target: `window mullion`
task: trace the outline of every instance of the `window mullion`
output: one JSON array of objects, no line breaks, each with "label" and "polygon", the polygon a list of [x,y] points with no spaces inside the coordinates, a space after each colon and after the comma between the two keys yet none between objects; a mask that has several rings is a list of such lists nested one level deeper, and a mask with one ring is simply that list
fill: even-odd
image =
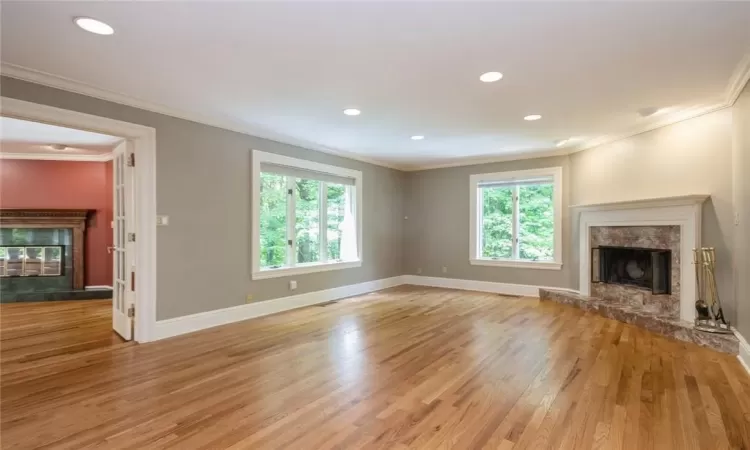
[{"label": "window mullion", "polygon": [[287,242],[286,265],[290,267],[294,267],[296,263],[295,253],[296,247],[296,198],[295,193],[296,181],[296,177],[287,177],[287,228],[286,230]]},{"label": "window mullion", "polygon": [[319,186],[319,240],[319,247],[320,261],[325,264],[328,261],[327,246],[327,182],[321,182]]},{"label": "window mullion", "polygon": [[484,234],[483,236],[484,224],[484,220],[483,216],[484,208],[484,202],[483,198],[484,194],[484,190],[481,188],[477,188],[477,200],[476,204],[477,212],[477,222],[474,230],[477,236],[475,252],[475,257],[479,258],[484,257],[483,248]]},{"label": "window mullion", "polygon": [[512,227],[512,259],[519,259],[519,232],[520,228],[519,207],[519,186],[515,185],[513,188],[513,204]]}]

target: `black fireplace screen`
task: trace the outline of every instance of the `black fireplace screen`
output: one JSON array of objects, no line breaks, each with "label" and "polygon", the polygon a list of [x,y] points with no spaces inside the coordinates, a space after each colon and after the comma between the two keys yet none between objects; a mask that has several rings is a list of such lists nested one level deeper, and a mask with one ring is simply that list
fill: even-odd
[{"label": "black fireplace screen", "polygon": [[632,286],[650,290],[655,294],[671,294],[671,250],[664,250],[624,247],[601,246],[592,249],[591,278],[593,282]]}]

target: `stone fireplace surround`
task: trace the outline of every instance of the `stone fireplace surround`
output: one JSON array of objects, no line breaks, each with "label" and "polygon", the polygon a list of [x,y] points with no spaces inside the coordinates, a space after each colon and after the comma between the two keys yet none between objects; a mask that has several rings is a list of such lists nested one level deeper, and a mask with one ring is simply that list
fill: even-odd
[{"label": "stone fireplace surround", "polygon": [[[739,350],[739,343],[733,335],[714,334],[697,331],[693,329],[697,288],[693,270],[688,270],[692,257],[692,249],[701,247],[701,218],[702,206],[708,195],[689,195],[685,196],[573,206],[575,212],[580,212],[579,229],[579,294],[551,289],[540,289],[540,298],[571,305],[611,318],[636,325],[666,336],[708,347],[720,351],[737,354]],[[650,296],[642,290],[627,286],[591,284],[591,248],[599,245],[611,245],[669,249],[672,251],[672,294],[668,296]]]},{"label": "stone fireplace surround", "polygon": [[680,226],[660,225],[662,226],[609,226],[603,227],[595,226],[590,228],[590,248],[609,246],[662,250],[671,250],[671,272],[669,277],[671,284],[671,294],[665,295],[657,295],[648,290],[635,287],[602,282],[591,284],[591,292],[593,297],[629,305],[644,312],[676,319],[680,317],[680,278],[681,274],[680,251]]}]

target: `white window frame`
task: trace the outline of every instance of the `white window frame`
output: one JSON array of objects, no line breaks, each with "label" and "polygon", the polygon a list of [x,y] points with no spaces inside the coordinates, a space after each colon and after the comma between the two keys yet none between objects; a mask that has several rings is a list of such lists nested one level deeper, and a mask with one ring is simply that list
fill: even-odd
[{"label": "white window frame", "polygon": [[[563,257],[562,250],[562,167],[545,168],[495,173],[475,174],[470,176],[470,265],[476,265],[555,270],[561,270]],[[481,183],[496,181],[509,182],[522,182],[541,177],[551,177],[553,181],[554,235],[554,256],[552,261],[532,261],[517,259],[494,259],[481,257],[481,221],[478,216],[482,210],[480,203],[481,197],[478,190]],[[514,209],[513,232],[514,240],[517,235],[518,223],[518,202],[514,198]],[[518,243],[514,242],[514,253],[517,253]]]},{"label": "white window frame", "polygon": [[[362,263],[362,230],[363,226],[362,215],[362,195],[363,189],[362,172],[354,170],[285,156],[261,151],[252,150],[252,241],[251,245],[252,263],[252,279],[257,280],[360,267]],[[338,262],[330,262],[323,260],[313,263],[295,264],[291,266],[276,268],[260,268],[260,209],[261,163],[284,166],[354,179],[354,193],[355,203],[353,207],[356,220],[357,259]],[[322,219],[322,214],[327,214],[327,196],[321,195],[320,210]],[[326,233],[321,233],[321,247],[326,244],[327,237]],[[290,220],[287,225],[292,229],[290,236],[294,236],[294,223]],[[294,201],[290,201],[287,207],[288,211],[294,211]],[[290,260],[294,261],[293,254]],[[294,248],[294,244],[288,248]]]}]

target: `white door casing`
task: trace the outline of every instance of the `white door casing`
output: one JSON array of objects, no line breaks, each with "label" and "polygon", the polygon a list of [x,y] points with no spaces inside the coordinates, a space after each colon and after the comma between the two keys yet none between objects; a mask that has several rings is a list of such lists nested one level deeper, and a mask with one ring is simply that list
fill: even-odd
[{"label": "white door casing", "polygon": [[134,203],[137,207],[137,215],[131,218],[133,225],[133,230],[137,235],[137,241],[133,244],[139,250],[130,258],[139,271],[134,300],[136,302],[134,340],[141,342],[148,342],[155,339],[157,278],[156,265],[156,130],[152,127],[16,99],[0,96],[0,115],[20,119],[40,122],[120,137],[127,139],[132,151],[137,155],[138,170],[133,172],[134,184]]},{"label": "white door casing", "polygon": [[133,322],[134,318],[129,316],[129,309],[135,305],[135,295],[133,283],[133,267],[135,244],[128,238],[133,229],[133,167],[129,167],[128,160],[132,153],[130,141],[125,141],[116,147],[113,153],[113,247],[113,289],[112,316],[113,330],[127,340],[133,340]]}]

